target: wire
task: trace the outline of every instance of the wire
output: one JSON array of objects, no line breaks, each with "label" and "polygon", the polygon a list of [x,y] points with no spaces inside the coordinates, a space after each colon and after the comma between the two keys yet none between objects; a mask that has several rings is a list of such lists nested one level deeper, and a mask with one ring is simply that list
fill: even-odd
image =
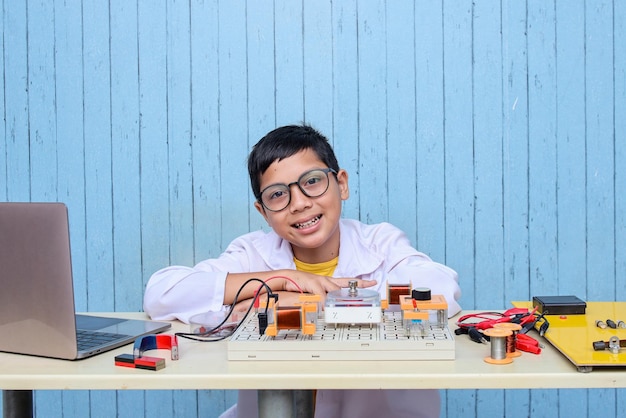
[{"label": "wire", "polygon": [[[290,282],[297,288],[300,293],[304,293],[304,292],[296,282],[290,278],[286,276],[278,275],[270,277],[264,281],[266,283],[274,279],[282,278]],[[260,286],[258,290],[260,291],[263,286]]]},{"label": "wire", "polygon": [[265,281],[257,278],[250,278],[240,287],[235,296],[232,304],[227,314],[220,324],[207,331],[200,334],[194,333],[185,333],[181,332],[175,333],[176,336],[196,341],[205,342],[212,342],[224,340],[234,333],[239,328],[251,311],[255,303],[259,296],[259,292],[257,291],[252,299],[251,303],[242,319],[232,329],[230,333],[216,337],[213,335],[225,324],[232,314],[241,292],[247,284],[255,281],[261,283],[259,290],[265,287],[268,294],[265,310],[267,312],[269,308],[269,301],[270,297],[277,298],[277,295],[275,295]]},{"label": "wire", "polygon": [[537,307],[531,310],[522,308],[513,308],[503,312],[483,312],[467,314],[459,318],[456,325],[461,328],[475,328],[479,330],[487,329],[493,327],[496,323],[509,322],[516,323],[522,325],[522,333],[526,332],[536,324],[540,320],[546,321],[543,314],[539,315],[536,313]]},{"label": "wire", "polygon": [[[510,322],[510,316],[506,316],[505,313],[497,312],[481,312],[477,313],[467,314],[459,318],[456,325],[462,328],[467,328],[486,329],[492,327],[494,323],[503,322]],[[469,320],[472,320],[472,322],[465,322]],[[480,321],[475,321],[476,319],[480,319]]]}]

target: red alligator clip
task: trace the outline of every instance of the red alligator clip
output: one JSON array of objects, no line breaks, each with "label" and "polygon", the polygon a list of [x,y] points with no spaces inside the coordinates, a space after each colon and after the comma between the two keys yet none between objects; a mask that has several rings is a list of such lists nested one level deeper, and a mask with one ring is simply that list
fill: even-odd
[{"label": "red alligator clip", "polygon": [[541,349],[538,341],[531,337],[525,334],[516,334],[516,348],[518,350],[535,354],[541,354]]}]

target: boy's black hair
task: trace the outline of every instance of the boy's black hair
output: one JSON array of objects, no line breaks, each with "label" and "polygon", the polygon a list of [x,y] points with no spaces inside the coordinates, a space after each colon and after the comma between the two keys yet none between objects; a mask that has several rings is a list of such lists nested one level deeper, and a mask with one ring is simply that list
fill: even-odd
[{"label": "boy's black hair", "polygon": [[260,178],[272,163],[292,156],[305,149],[309,149],[316,153],[320,160],[330,168],[339,171],[339,166],[334,152],[326,137],[309,125],[288,125],[273,130],[260,139],[253,148],[248,158],[248,168],[252,190],[257,200],[260,201],[261,196],[260,183]]}]

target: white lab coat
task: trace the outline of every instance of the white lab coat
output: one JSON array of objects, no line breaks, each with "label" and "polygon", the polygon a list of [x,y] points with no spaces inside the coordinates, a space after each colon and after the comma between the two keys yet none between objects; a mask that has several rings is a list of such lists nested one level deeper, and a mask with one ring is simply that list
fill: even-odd
[{"label": "white lab coat", "polygon": [[[218,258],[202,261],[192,268],[179,266],[167,267],[155,273],[148,282],[144,298],[144,311],[154,319],[161,320],[178,319],[186,323],[196,313],[221,310],[223,303],[225,280],[228,272],[235,273],[295,269],[291,245],[273,232],[256,231],[236,238]],[[406,235],[399,229],[388,223],[367,225],[355,220],[341,219],[340,224],[340,250],[338,264],[334,273],[334,277],[351,277],[377,281],[377,285],[368,289],[378,290],[384,296],[387,282],[393,284],[406,284],[411,282],[414,287],[429,287],[432,293],[444,295],[448,303],[448,313],[451,317],[461,309],[457,301],[461,297],[457,274],[454,270],[433,261],[427,256],[412,247]],[[437,390],[321,390],[317,392],[316,417],[439,417],[439,395]],[[256,391],[241,391],[237,408],[228,412],[228,416],[256,417]]]}]

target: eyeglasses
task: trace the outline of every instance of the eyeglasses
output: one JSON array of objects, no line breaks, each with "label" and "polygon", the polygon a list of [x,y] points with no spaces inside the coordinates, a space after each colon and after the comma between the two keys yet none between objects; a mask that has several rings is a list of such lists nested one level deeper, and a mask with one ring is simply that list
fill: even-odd
[{"label": "eyeglasses", "polygon": [[338,174],[333,168],[326,168],[324,169],[316,169],[308,171],[301,175],[297,181],[287,184],[274,184],[267,187],[261,191],[261,204],[268,210],[274,212],[282,211],[290,204],[291,198],[291,194],[290,189],[292,185],[297,185],[301,192],[306,196],[312,198],[318,197],[324,194],[327,190],[329,186],[329,180],[328,173]]}]

